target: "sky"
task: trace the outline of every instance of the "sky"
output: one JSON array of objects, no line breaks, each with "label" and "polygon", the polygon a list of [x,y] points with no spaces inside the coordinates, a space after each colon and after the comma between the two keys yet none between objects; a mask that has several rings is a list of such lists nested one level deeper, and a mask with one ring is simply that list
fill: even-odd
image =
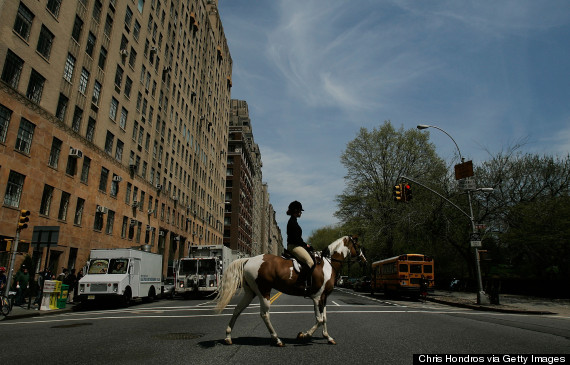
[{"label": "sky", "polygon": [[[463,156],[477,165],[519,143],[524,144],[520,152],[566,157],[570,150],[570,0],[479,0],[475,1],[323,0],[219,0],[218,9],[233,62],[231,98],[247,101],[255,140],[261,150],[263,181],[268,184],[271,201],[285,242],[288,204],[294,200],[301,201],[305,211],[299,221],[306,241],[314,230],[336,224],[337,196],[344,192],[346,170],[339,160],[348,142],[354,140],[362,127],[371,130],[389,120],[395,128],[414,129],[419,123],[437,126],[452,136]],[[451,164],[459,162],[456,146],[450,138],[438,129],[430,128],[423,131],[429,134],[439,156]]]}]

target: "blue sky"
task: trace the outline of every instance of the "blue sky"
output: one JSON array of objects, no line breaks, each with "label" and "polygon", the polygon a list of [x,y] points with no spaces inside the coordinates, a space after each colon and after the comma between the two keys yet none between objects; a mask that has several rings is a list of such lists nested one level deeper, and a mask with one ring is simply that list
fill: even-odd
[{"label": "blue sky", "polygon": [[[436,125],[453,136],[463,155],[477,164],[523,140],[523,152],[566,157],[570,149],[570,1],[504,0],[453,1],[323,0],[219,0],[218,7],[233,61],[232,98],[247,101],[255,139],[260,147],[263,163],[263,180],[268,183],[271,201],[277,213],[277,220],[285,239],[287,217],[284,212],[292,200],[302,201],[305,211],[300,222],[306,240],[314,229],[337,223],[333,215],[337,208],[335,198],[343,192],[345,170],[340,161],[340,155],[362,127],[370,129],[389,119],[395,128],[414,129],[418,123]],[[455,145],[446,135],[435,129],[428,130],[439,155],[451,164],[457,156]]]}]

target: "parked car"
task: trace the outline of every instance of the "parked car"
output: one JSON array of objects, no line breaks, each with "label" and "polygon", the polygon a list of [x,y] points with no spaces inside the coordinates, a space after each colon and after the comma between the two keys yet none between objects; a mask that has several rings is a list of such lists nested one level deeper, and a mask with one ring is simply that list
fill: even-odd
[{"label": "parked car", "polygon": [[357,278],[347,278],[346,281],[345,288],[354,289],[354,286],[357,280]]},{"label": "parked car", "polygon": [[175,278],[173,277],[166,277],[164,281],[162,288],[161,297],[163,298],[167,298],[171,299],[174,297],[175,291]]},{"label": "parked car", "polygon": [[355,282],[354,286],[354,290],[356,291],[365,292],[370,291],[370,287],[371,281],[370,277],[365,276],[360,278]]},{"label": "parked car", "polygon": [[338,280],[336,285],[339,287],[344,287],[346,285],[346,281],[348,278],[348,276],[340,276]]}]

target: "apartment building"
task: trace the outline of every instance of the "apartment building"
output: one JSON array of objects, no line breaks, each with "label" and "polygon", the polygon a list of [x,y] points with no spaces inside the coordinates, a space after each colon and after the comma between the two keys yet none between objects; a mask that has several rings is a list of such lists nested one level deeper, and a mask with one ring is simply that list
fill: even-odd
[{"label": "apartment building", "polygon": [[[42,242],[30,246],[28,253],[41,259],[42,266],[59,272],[61,267],[80,268],[85,262],[91,248],[139,247],[164,255],[164,272],[176,257],[186,256],[189,244],[222,244],[224,240],[224,208],[228,151],[228,127],[230,110],[232,61],[215,0],[13,0],[0,2],[0,11],[3,21],[0,25],[0,141],[0,240],[14,239],[20,209],[31,211],[29,226],[19,236],[25,242]],[[57,230],[49,249],[41,233]],[[6,264],[6,254],[0,254],[0,264]]]}]

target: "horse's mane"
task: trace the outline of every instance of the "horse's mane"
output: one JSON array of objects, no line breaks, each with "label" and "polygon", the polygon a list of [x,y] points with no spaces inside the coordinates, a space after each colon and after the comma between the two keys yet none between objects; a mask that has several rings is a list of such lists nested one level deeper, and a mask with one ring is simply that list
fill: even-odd
[{"label": "horse's mane", "polygon": [[327,248],[331,255],[336,252],[340,253],[344,253],[346,257],[346,252],[342,252],[346,249],[344,245],[344,239],[348,236],[343,236],[331,243]]}]

